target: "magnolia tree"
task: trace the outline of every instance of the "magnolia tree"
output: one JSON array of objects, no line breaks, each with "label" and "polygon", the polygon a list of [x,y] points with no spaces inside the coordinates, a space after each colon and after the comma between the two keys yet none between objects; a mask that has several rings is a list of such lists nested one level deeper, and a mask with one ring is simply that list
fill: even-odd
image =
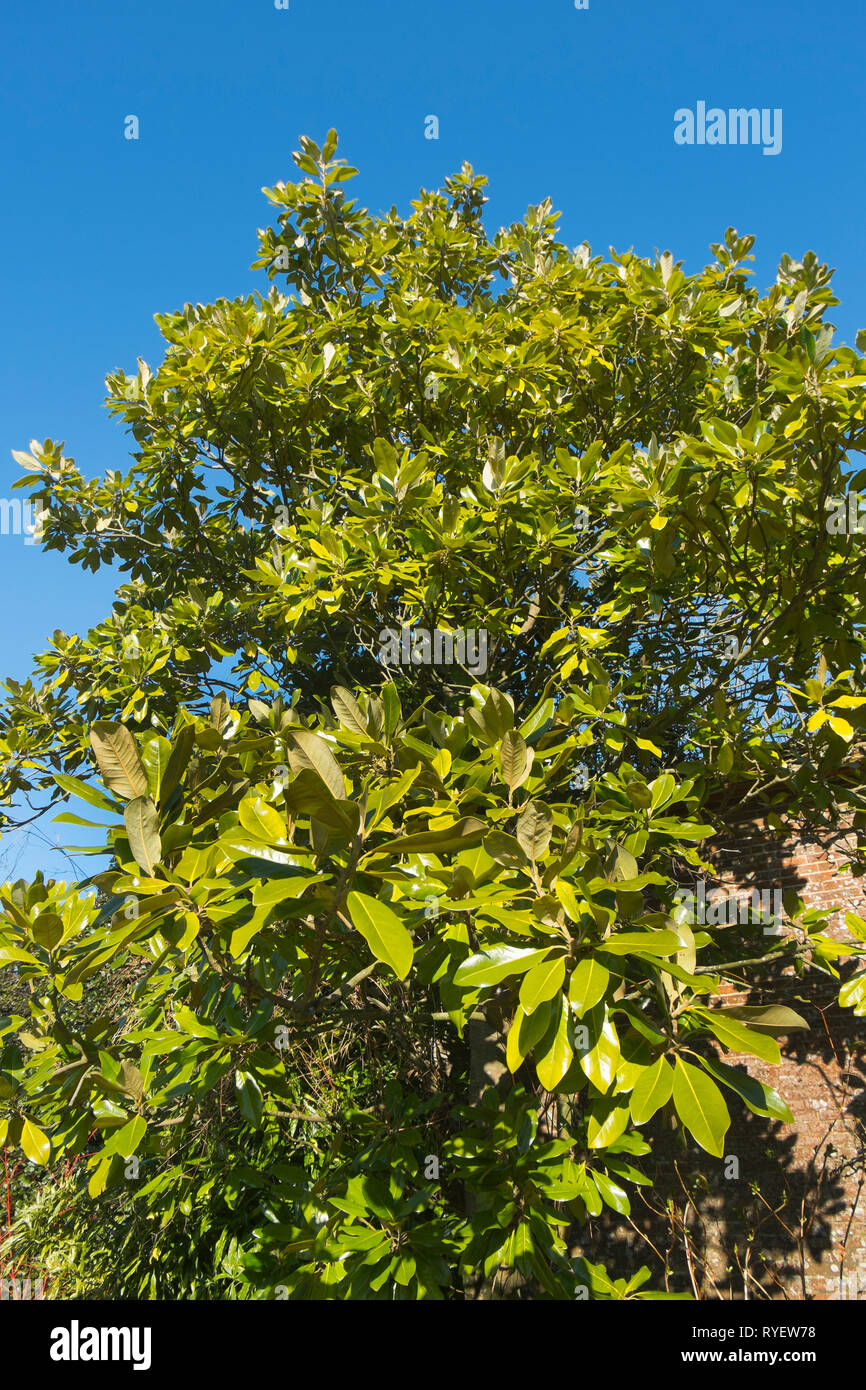
[{"label": "magnolia tree", "polygon": [[721,1170],[732,1105],[790,1121],[784,1098],[723,1059],[728,1050],[778,1062],[780,1037],[805,1024],[790,1008],[723,1006],[725,981],[740,986],[781,961],[841,975],[842,1002],[866,1011],[866,975],[843,967],[866,950],[866,925],[849,916],[850,944],[829,938],[825,919],[789,896],[787,931],[695,921],[680,893],[708,875],[707,842],[746,795],[780,834],[791,820],[858,830],[866,815],[856,747],[864,721],[861,614],[866,564],[845,503],[866,433],[863,356],[832,344],[830,271],[812,255],[783,261],[767,295],[750,286],[750,239],[729,229],[707,268],[688,276],[668,252],[653,260],[562,245],[549,201],[491,237],[482,222],[485,181],[468,166],[400,214],[373,217],[348,198],[333,131],[322,148],[303,138],[298,182],[264,190],[276,215],[254,261],[274,281],[270,293],[159,316],[164,362],[108,377],[109,405],[135,439],[131,466],[91,482],[52,440],[15,455],[43,512],[43,545],[92,570],[112,562],[128,575],[105,622],[83,638],[57,631],[28,683],[7,682],[0,734],[6,805],[83,802],[97,813],[112,867],[79,884],[15,883],[1,891],[0,964],[16,976],[18,1007],[1,1021],[3,1141],[51,1170],[17,1237],[67,1291],[103,1279],[108,1296],[378,1299],[677,1297],[662,1265],[627,1279],[579,1255],[604,1207],[625,1221],[661,1124]]}]

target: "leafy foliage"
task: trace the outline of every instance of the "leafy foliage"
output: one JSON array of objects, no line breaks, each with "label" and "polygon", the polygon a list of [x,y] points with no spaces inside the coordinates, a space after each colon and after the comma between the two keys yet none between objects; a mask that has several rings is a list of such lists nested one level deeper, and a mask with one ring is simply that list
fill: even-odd
[{"label": "leafy foliage", "polygon": [[[822,916],[792,901],[793,930],[767,946],[688,922],[676,888],[708,869],[702,847],[746,790],[780,830],[790,815],[861,826],[866,808],[859,780],[863,561],[822,519],[863,439],[864,359],[831,343],[829,271],[812,255],[782,262],[777,283],[763,299],[747,283],[750,241],[729,230],[713,264],[689,278],[671,258],[599,257],[558,244],[549,202],[490,239],[481,221],[484,182],[467,166],[438,193],[422,193],[410,218],[372,217],[347,199],[333,132],[323,149],[303,140],[300,183],[267,190],[279,226],[261,233],[258,264],[292,290],[158,317],[167,351],[159,371],[109,377],[110,404],[137,442],[131,470],[88,483],[51,440],[19,456],[33,492],[50,503],[44,543],[91,569],[115,560],[130,574],[107,621],[84,639],[56,633],[32,683],[8,682],[2,729],[4,794],[78,798],[100,812],[113,867],[80,885],[6,884],[0,897],[0,964],[29,986],[26,1003],[0,1025],[1,1138],[39,1165],[86,1156],[87,1185],[73,1177],[71,1244],[81,1243],[84,1203],[96,1203],[100,1277],[121,1297],[214,1296],[377,1299],[461,1297],[511,1271],[540,1297],[646,1298],[649,1272],[621,1281],[574,1253],[574,1231],[606,1209],[626,1218],[655,1117],[666,1112],[713,1161],[723,1157],[731,1100],[767,1117],[790,1117],[777,1092],[720,1061],[720,1048],[778,1062],[778,1038],[805,1025],[790,1008],[726,1008],[719,991],[756,958],[837,972],[840,956],[863,957],[866,932],[850,914],[851,945],[831,939]],[[383,633],[485,631],[488,664],[414,656],[382,667]],[[511,1087],[476,1085],[473,1028],[499,1026]],[[119,970],[130,972],[120,1006],[79,1016],[83,990]],[[56,1194],[44,1189],[15,1236],[31,1254],[40,1247]],[[843,984],[842,1001],[864,1010],[864,973]]]}]

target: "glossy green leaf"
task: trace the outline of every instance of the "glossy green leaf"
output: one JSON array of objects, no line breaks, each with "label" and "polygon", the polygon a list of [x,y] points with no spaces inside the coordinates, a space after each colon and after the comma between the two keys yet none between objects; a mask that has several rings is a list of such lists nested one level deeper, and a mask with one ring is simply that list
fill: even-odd
[{"label": "glossy green leaf", "polygon": [[772,1064],[778,1065],[781,1060],[780,1048],[774,1038],[757,1032],[738,1020],[724,1014],[722,1010],[710,1010],[695,1006],[692,1011],[692,1016],[700,1020],[729,1049],[736,1052],[746,1052],[759,1057]]},{"label": "glossy green leaf", "polygon": [[286,827],[282,815],[259,796],[245,796],[239,805],[238,814],[241,826],[249,833],[270,844],[286,844]]},{"label": "glossy green leaf", "polygon": [[795,1123],[794,1116],[788,1105],[774,1089],[765,1083],[716,1059],[703,1058],[702,1065],[712,1076],[737,1094],[752,1112],[758,1115],[790,1124]]},{"label": "glossy green leaf", "polygon": [[568,1035],[568,1011],[559,1003],[558,1020],[550,1046],[542,1056],[536,1055],[536,1069],[539,1080],[546,1090],[553,1091],[563,1079],[571,1064],[573,1052]]},{"label": "glossy green leaf", "polygon": [[20,1139],[21,1146],[25,1154],[32,1162],[44,1166],[48,1162],[51,1146],[48,1136],[31,1120],[25,1117],[22,1121]]},{"label": "glossy green leaf", "polygon": [[328,744],[314,732],[292,729],[291,734],[295,749],[299,752],[305,763],[316,772],[333,797],[341,801],[346,796],[343,776],[338,763]]},{"label": "glossy green leaf", "polygon": [[406,979],[411,968],[414,955],[412,938],[404,923],[388,905],[358,891],[349,893],[347,901],[348,911],[354,926],[366,939],[375,957],[390,967],[399,979]]},{"label": "glossy green leaf", "polygon": [[512,975],[525,973],[548,956],[550,947],[534,948],[524,948],[507,945],[491,945],[484,951],[473,955],[464,960],[455,972],[454,983],[464,987],[478,987],[496,984]]},{"label": "glossy green leaf", "polygon": [[725,1102],[719,1089],[706,1073],[677,1056],[674,1063],[673,1100],[678,1116],[700,1146],[715,1157],[722,1157],[724,1153],[724,1139],[730,1124],[730,1117]]},{"label": "glossy green leaf", "polygon": [[606,995],[611,979],[610,972],[595,957],[589,956],[579,961],[570,978],[568,991],[569,999],[578,1017],[581,1017],[590,1010]]},{"label": "glossy green leaf", "polygon": [[555,997],[561,991],[565,977],[565,957],[561,956],[549,958],[532,967],[524,976],[519,993],[520,1003],[526,1013],[530,1014],[544,1002]]},{"label": "glossy green leaf", "polygon": [[668,1102],[672,1095],[674,1079],[674,1070],[664,1057],[659,1057],[653,1065],[645,1069],[632,1090],[630,1100],[630,1111],[635,1124],[642,1125],[648,1122],[658,1110]]}]

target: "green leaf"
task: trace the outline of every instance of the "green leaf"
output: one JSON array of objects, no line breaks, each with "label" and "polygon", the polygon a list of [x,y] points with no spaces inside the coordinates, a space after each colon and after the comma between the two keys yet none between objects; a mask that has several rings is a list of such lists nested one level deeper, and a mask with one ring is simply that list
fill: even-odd
[{"label": "green leaf", "polygon": [[107,787],[126,800],[147,796],[149,791],[147,777],[132,735],[125,726],[107,721],[95,721],[90,730],[90,741],[103,779]]},{"label": "green leaf", "polygon": [[514,730],[509,730],[503,737],[500,749],[500,763],[503,779],[511,792],[523,784],[529,776],[533,760],[532,755],[521,735]]},{"label": "green leaf", "polygon": [[286,844],[286,826],[282,816],[261,797],[249,795],[243,798],[238,808],[238,815],[241,826],[249,833],[270,844]]},{"label": "green leaf", "polygon": [[[605,1203],[612,1209],[622,1216],[628,1217],[631,1211],[630,1204],[627,1194],[622,1187],[606,1174],[594,1169],[591,1173],[597,1188]],[[615,1116],[618,1120],[621,1115],[621,1107],[616,1107],[611,1109],[607,1125],[599,1128],[597,1132],[597,1138],[608,1128],[612,1131],[614,1127],[610,1122]],[[608,1138],[603,1143],[590,1141],[590,1147],[596,1148],[607,1147],[615,1140]],[[593,1127],[591,1118],[589,1127]]]},{"label": "green leaf", "polygon": [[331,793],[338,800],[342,800],[346,794],[343,775],[337,762],[327,743],[312,731],[291,729],[289,733],[305,764],[314,770]]},{"label": "green leaf", "polygon": [[575,1034],[580,1027],[587,1030],[587,1045],[578,1047],[581,1069],[595,1088],[602,1093],[607,1092],[614,1081],[621,1054],[619,1039],[615,1026],[606,1005],[601,1002],[585,1015],[584,1021],[575,1027]]},{"label": "green leaf", "polygon": [[491,945],[485,951],[471,956],[462,962],[454,973],[454,983],[462,987],[480,987],[496,984],[512,975],[524,973],[547,956],[551,948],[522,948],[509,945]]},{"label": "green leaf", "polygon": [[611,979],[610,972],[593,957],[584,957],[578,964],[570,977],[568,994],[570,1001],[578,1017],[581,1017],[595,1006],[605,996]]},{"label": "green leaf", "polygon": [[286,876],[263,881],[255,885],[252,892],[252,901],[257,906],[273,906],[287,900],[300,898],[309,886],[326,881],[326,874],[308,874],[298,869],[288,871]]},{"label": "green leaf", "polygon": [[241,1113],[246,1120],[257,1127],[261,1126],[263,1114],[263,1104],[261,1088],[255,1078],[248,1071],[236,1070],[235,1075],[236,1092]]},{"label": "green leaf", "polygon": [[390,967],[399,979],[405,979],[408,975],[414,958],[414,948],[411,936],[400,918],[385,904],[363,893],[352,892],[348,894],[347,904],[352,923],[367,941],[375,957]]},{"label": "green leaf", "polygon": [[296,851],[271,848],[259,840],[240,834],[236,829],[220,837],[219,846],[229,858],[235,861],[250,861],[250,871],[262,876],[262,868],[253,861],[261,861],[261,864],[293,868],[300,866],[309,867],[310,860],[308,854],[300,854]]},{"label": "green leaf", "polygon": [[622,845],[616,845],[612,876],[615,881],[620,880],[627,881],[635,879],[638,875],[638,864],[633,855]]},{"label": "green leaf", "polygon": [[109,1175],[113,1154],[101,1158],[94,1170],[88,1182],[88,1195],[94,1199],[103,1192]]},{"label": "green leaf", "polygon": [[229,952],[233,959],[238,959],[244,952],[253,938],[264,928],[269,912],[269,905],[262,905],[253,914],[250,920],[235,929],[232,933],[229,946]]},{"label": "green leaf", "polygon": [[64,929],[63,922],[58,914],[42,912],[34,920],[32,928],[32,934],[35,941],[46,950],[51,951],[59,944],[63,937]]},{"label": "green leaf", "polygon": [[604,952],[614,955],[640,953],[665,957],[677,954],[682,948],[682,943],[675,933],[665,930],[646,933],[630,932],[616,932],[601,943],[600,947]]},{"label": "green leaf", "polygon": [[674,1071],[664,1057],[659,1057],[653,1065],[645,1069],[634,1086],[630,1099],[630,1111],[635,1124],[640,1125],[647,1123],[660,1108],[666,1104],[672,1095],[674,1079]]},{"label": "green leaf", "polygon": [[764,1030],[771,1035],[780,1034],[784,1035],[794,1031],[809,1030],[810,1025],[802,1016],[786,1006],[775,1005],[767,1006],[733,1006],[717,1011],[730,1019],[738,1020],[748,1024],[751,1028]]},{"label": "green leaf", "polygon": [[367,721],[353,694],[347,688],[340,686],[334,686],[331,690],[331,704],[338,719],[343,726],[352,732],[368,737]]},{"label": "green leaf", "polygon": [[517,1033],[514,1043],[515,1051],[523,1058],[539,1043],[544,1039],[559,1013],[559,999],[555,997],[540,1005],[536,1010],[529,1014],[519,1005],[516,1012],[512,1031]]},{"label": "green leaf", "polygon": [[387,742],[391,742],[400,724],[402,717],[402,710],[398,692],[393,682],[388,682],[382,688],[380,693],[384,708],[385,714],[384,734]]},{"label": "green leaf", "polygon": [[653,812],[669,802],[676,788],[675,778],[671,774],[663,773],[650,784],[651,798],[651,805]]},{"label": "green leaf", "polygon": [[518,1007],[507,1034],[506,1043],[506,1064],[513,1075],[522,1064],[528,1050],[524,1048],[520,1040],[520,1030],[522,1022],[527,1016],[522,1008]]},{"label": "green leaf", "polygon": [[68,794],[79,798],[99,809],[114,812],[118,811],[117,805],[96,788],[76,777],[65,774],[54,773],[54,780],[59,787]]},{"label": "green leaf", "polygon": [[730,1125],[730,1117],[723,1096],[713,1081],[701,1070],[677,1056],[674,1063],[674,1074],[672,1091],[675,1108],[680,1119],[701,1147],[716,1157],[723,1157],[725,1136]]},{"label": "green leaf", "polygon": [[158,815],[156,807],[149,796],[138,796],[128,803],[124,810],[124,819],[133,856],[141,868],[151,877],[160,860],[162,849],[158,826]]},{"label": "green leaf", "polygon": [[553,817],[548,807],[541,802],[529,801],[518,820],[516,828],[516,837],[519,844],[529,858],[534,862],[543,857],[551,838],[553,826]]},{"label": "green leaf", "polygon": [[725,1016],[722,1010],[709,1010],[695,1005],[691,1010],[691,1014],[702,1022],[729,1049],[736,1052],[747,1052],[775,1065],[781,1062],[781,1053],[778,1045],[772,1037],[757,1032],[738,1020]]},{"label": "green leaf", "polygon": [[146,1120],[141,1116],[136,1116],[114,1134],[105,1146],[107,1152],[116,1153],[125,1159],[130,1158],[140,1146],[146,1134],[147,1126]]},{"label": "green leaf", "polygon": [[370,850],[365,858],[387,854],[392,855],[414,852],[435,853],[466,849],[480,843],[486,827],[484,822],[472,817],[466,817],[455,822],[451,825],[441,829],[402,836],[387,841]]},{"label": "green leaf", "polygon": [[231,713],[231,707],[228,699],[224,693],[220,692],[211,699],[209,715],[212,726],[221,734]]},{"label": "green leaf", "polygon": [[579,923],[583,915],[583,911],[574,888],[572,884],[561,878],[557,878],[554,888],[555,895],[562,904],[569,919],[574,923]]},{"label": "green leaf", "polygon": [[[630,1115],[628,1097],[622,1096],[597,1098],[592,1104],[587,1120],[587,1145],[592,1149],[608,1148],[620,1138],[627,1128]],[[599,1174],[594,1172],[593,1176],[601,1194],[604,1198],[604,1191]]]},{"label": "green leaf", "polygon": [[854,728],[849,722],[839,717],[831,717],[828,718],[828,722],[831,728],[836,735],[846,741],[850,741],[854,735]]},{"label": "green leaf", "polygon": [[521,984],[519,995],[520,1003],[527,1014],[531,1014],[541,1004],[557,995],[560,991],[564,982],[566,964],[564,956],[552,957],[538,964],[526,973]]},{"label": "green leaf", "polygon": [[858,1016],[862,1016],[861,1011],[866,1003],[866,971],[850,978],[841,988],[838,996],[840,1005],[854,1009]]},{"label": "green leaf", "polygon": [[542,1057],[536,1057],[536,1069],[539,1080],[546,1090],[553,1091],[565,1076],[571,1064],[573,1053],[568,1037],[568,1012],[560,1001],[559,1010],[559,1018],[551,1044]]},{"label": "green leaf", "polygon": [[782,1097],[769,1085],[714,1058],[702,1058],[701,1063],[704,1069],[719,1081],[740,1096],[750,1110],[760,1116],[793,1124],[794,1116]]},{"label": "green leaf", "polygon": [[31,954],[19,948],[4,946],[0,946],[0,966],[6,965],[12,963],[23,963],[38,966],[39,962],[37,958]]},{"label": "green leaf", "polygon": [[493,861],[508,869],[528,869],[530,862],[528,858],[517,839],[501,831],[493,831],[483,837],[483,847]]},{"label": "green leaf", "polygon": [[143,744],[141,752],[141,760],[145,770],[150,794],[156,805],[160,804],[162,782],[171,757],[171,746],[168,740],[161,736],[155,736],[146,740]]},{"label": "green leaf", "polygon": [[160,792],[161,804],[165,804],[179,784],[190,760],[195,741],[195,731],[193,725],[184,725],[172,740],[170,756],[162,774]]},{"label": "green leaf", "polygon": [[44,1166],[48,1162],[51,1146],[49,1138],[31,1119],[23,1118],[21,1127],[20,1144],[25,1154],[32,1162]]}]

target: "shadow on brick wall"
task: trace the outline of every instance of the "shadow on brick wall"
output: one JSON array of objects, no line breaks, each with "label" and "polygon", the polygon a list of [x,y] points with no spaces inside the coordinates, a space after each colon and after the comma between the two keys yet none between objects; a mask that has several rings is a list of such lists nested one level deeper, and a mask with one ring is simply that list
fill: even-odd
[{"label": "shadow on brick wall", "polygon": [[652,1188],[629,1187],[632,1226],[610,1213],[573,1234],[582,1254],[605,1265],[613,1278],[627,1276],[646,1263],[653,1272],[652,1287],[694,1292],[701,1298],[793,1299],[866,1298],[866,1196],[863,1173],[866,1150],[866,1022],[835,1004],[840,982],[813,972],[803,978],[768,970],[747,994],[750,1004],[785,1003],[809,1022],[809,1031],[783,1038],[781,1066],[715,1049],[716,1045],[695,1040],[695,1050],[714,1054],[776,1089],[790,1105],[793,1125],[751,1114],[737,1095],[725,1092],[732,1121],[722,1160],[709,1155],[660,1115],[643,1131],[653,1145],[653,1156],[642,1161],[653,1180]]}]

